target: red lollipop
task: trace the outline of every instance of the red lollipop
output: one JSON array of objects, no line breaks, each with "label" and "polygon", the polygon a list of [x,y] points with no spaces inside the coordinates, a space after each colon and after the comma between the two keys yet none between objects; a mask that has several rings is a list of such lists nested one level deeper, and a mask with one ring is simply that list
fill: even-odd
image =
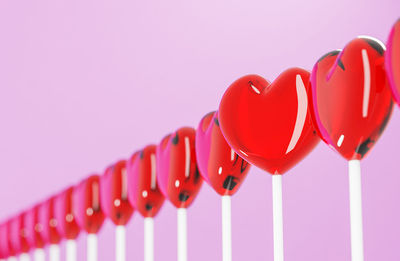
[{"label": "red lollipop", "polygon": [[9,234],[9,238],[10,246],[14,251],[15,253],[20,255],[19,259],[22,261],[23,260],[29,260],[29,255],[26,253],[28,253],[30,249],[30,245],[28,244],[27,237],[28,230],[26,229],[25,220],[25,213],[23,213],[19,215],[10,220]]},{"label": "red lollipop", "polygon": [[318,135],[316,135],[310,114],[306,87],[309,83],[309,72],[299,68],[293,68],[285,71],[271,84],[262,77],[255,75],[250,75],[240,78],[231,85],[225,93],[221,101],[219,109],[219,120],[222,132],[228,143],[237,153],[247,161],[273,174],[273,205],[274,237],[274,252],[275,260],[283,260],[282,190],[281,175],[291,168],[301,160],[316,146],[319,141]]},{"label": "red lollipop", "polygon": [[347,44],[343,51],[334,51],[325,55],[315,64],[311,78],[311,93],[314,121],[323,140],[346,159],[349,163],[350,203],[351,225],[351,237],[352,259],[362,261],[364,257],[363,244],[361,179],[360,160],[364,158],[376,142],[384,130],[389,120],[393,105],[391,93],[384,68],[384,58],[385,46],[379,41],[369,37],[359,37]]},{"label": "red lollipop", "polygon": [[32,208],[26,212],[24,220],[26,229],[27,230],[26,237],[27,242],[32,250],[34,248],[34,257],[35,261],[40,261],[38,260],[45,261],[45,254],[43,249],[45,245],[45,243],[42,232],[43,232],[43,228],[44,224],[41,223],[39,219],[39,206],[41,205],[37,205]]},{"label": "red lollipop", "polygon": [[100,179],[98,175],[93,175],[83,181],[74,188],[73,195],[73,210],[74,216],[78,225],[88,233],[87,238],[87,261],[97,261],[97,239],[96,234],[100,229],[104,221],[105,216],[104,215],[100,203]]},{"label": "red lollipop", "polygon": [[385,54],[385,67],[388,78],[395,101],[400,105],[400,18],[393,27],[389,36],[387,43],[387,50]]},{"label": "red lollipop", "polygon": [[111,219],[116,226],[116,261],[125,261],[125,252],[126,254],[125,245],[125,226],[132,215],[134,210],[128,199],[128,179],[127,175],[126,162],[124,159],[107,168],[104,174],[101,178],[101,202],[104,213]]},{"label": "red lollipop", "polygon": [[144,225],[145,260],[154,260],[154,225],[153,218],[159,211],[165,199],[157,184],[156,169],[156,145],[150,145],[145,147],[142,151],[134,153],[127,163],[128,183],[128,197],[130,202],[134,207],[145,218]]},{"label": "red lollipop", "polygon": [[158,185],[163,194],[178,210],[177,219],[178,217],[178,260],[187,260],[187,227],[186,208],[191,204],[198,193],[203,181],[197,168],[195,149],[195,129],[188,127],[179,128],[175,133],[169,135],[162,139],[156,150],[157,174]]},{"label": "red lollipop", "polygon": [[8,228],[9,223],[8,221],[3,223],[0,226],[0,252],[3,258],[9,258],[14,256],[15,254],[11,248],[10,249],[9,235],[9,231],[8,233],[9,227]]}]

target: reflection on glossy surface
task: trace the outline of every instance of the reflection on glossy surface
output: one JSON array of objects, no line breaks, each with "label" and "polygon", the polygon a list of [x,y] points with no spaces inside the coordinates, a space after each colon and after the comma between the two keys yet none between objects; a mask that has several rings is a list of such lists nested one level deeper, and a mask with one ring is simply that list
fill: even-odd
[{"label": "reflection on glossy surface", "polygon": [[226,141],[221,132],[217,112],[213,112],[206,115],[200,122],[196,132],[196,156],[199,169],[202,176],[213,188],[219,195],[233,195],[238,189],[245,178],[250,168],[250,165],[236,154]]},{"label": "reflection on glossy surface", "polygon": [[133,213],[133,208],[130,203],[128,199],[128,178],[127,176],[126,161],[122,160],[107,168],[104,174],[101,178],[100,185],[101,183],[101,205],[104,213],[112,220],[115,225],[126,225],[130,218]]},{"label": "reflection on glossy surface", "polygon": [[42,233],[44,224],[41,223],[39,219],[39,206],[41,205],[36,205],[31,209],[26,212],[24,219],[26,230],[27,230],[26,235],[27,242],[30,246],[30,248],[43,248],[45,244],[44,239]]},{"label": "reflection on glossy surface", "polygon": [[195,129],[188,127],[179,128],[176,132],[165,137],[157,147],[156,151],[157,175],[158,184],[160,189],[166,198],[168,198],[173,205],[178,208],[186,208],[191,204],[198,193],[203,181],[197,168],[195,149]]},{"label": "reflection on glossy surface", "polygon": [[88,233],[94,234],[98,232],[102,225],[104,221],[105,217],[102,210],[100,203],[100,179],[98,175],[93,175],[83,181],[74,188],[73,195],[73,205],[76,221],[78,225]]},{"label": "reflection on glossy surface", "polygon": [[27,253],[29,251],[30,247],[30,246],[27,241],[27,230],[25,224],[25,213],[23,213],[10,220],[9,234],[9,238],[10,246],[14,251],[17,254],[23,253]]},{"label": "reflection on glossy surface", "polygon": [[393,27],[388,40],[387,45],[387,50],[385,54],[385,67],[390,84],[393,93],[393,97],[400,106],[400,18]]},{"label": "reflection on glossy surface", "polygon": [[273,174],[283,174],[304,158],[319,142],[319,138],[315,131],[309,110],[306,87],[309,83],[309,72],[299,68],[293,68],[285,71],[271,84],[263,78],[257,75],[244,76],[233,83],[226,91],[221,101],[219,109],[219,119],[222,132],[228,143],[239,155],[247,161]]},{"label": "reflection on glossy surface", "polygon": [[392,98],[384,68],[384,45],[368,36],[351,41],[342,51],[333,51],[323,56],[314,67],[311,78],[311,95],[314,120],[323,140],[348,160],[356,159],[360,160],[366,155],[378,139],[385,128],[392,111]]},{"label": "reflection on glossy surface", "polygon": [[73,212],[73,201],[72,197],[73,193],[73,187],[70,187],[58,195],[55,199],[55,217],[58,223],[57,229],[62,238],[69,239],[76,239],[80,232],[80,228],[76,222],[74,213]]},{"label": "reflection on glossy surface", "polygon": [[143,217],[154,217],[160,209],[165,199],[158,186],[156,174],[156,145],[149,145],[141,151],[134,153],[127,163],[128,181],[128,196],[129,200],[136,210],[140,212]]},{"label": "reflection on glossy surface", "polygon": [[43,238],[46,243],[51,244],[57,244],[61,241],[61,237],[57,230],[57,226],[59,225],[55,217],[54,205],[55,197],[52,197],[46,201],[39,206],[39,222],[44,225],[41,233]]}]

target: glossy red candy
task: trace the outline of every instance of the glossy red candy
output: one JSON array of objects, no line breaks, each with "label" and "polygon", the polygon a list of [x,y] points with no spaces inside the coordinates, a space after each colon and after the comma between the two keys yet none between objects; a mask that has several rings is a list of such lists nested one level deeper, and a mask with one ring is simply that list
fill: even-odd
[{"label": "glossy red candy", "polygon": [[188,127],[179,128],[176,132],[165,137],[157,147],[156,151],[157,175],[158,184],[160,189],[166,198],[168,198],[173,205],[178,208],[186,208],[191,204],[198,193],[203,181],[197,168],[195,149],[195,129]]},{"label": "glossy red candy", "polygon": [[42,248],[45,246],[45,242],[43,236],[43,228],[44,224],[41,223],[39,219],[39,206],[41,205],[36,205],[31,209],[27,211],[24,217],[25,226],[27,231],[26,235],[27,243],[29,244],[30,248]]},{"label": "glossy red candy", "polygon": [[15,254],[15,253],[11,247],[11,245],[9,239],[9,221],[6,221],[0,225],[0,249],[1,255],[5,257],[5,258],[16,255]]},{"label": "glossy red candy", "polygon": [[77,224],[89,234],[96,234],[100,229],[104,221],[105,217],[102,210],[100,202],[100,179],[98,175],[93,175],[88,178],[84,180],[74,188],[73,195],[73,206],[75,217]]},{"label": "glossy red candy", "polygon": [[107,168],[104,174],[101,178],[101,202],[104,213],[112,220],[115,225],[126,225],[130,218],[133,213],[133,208],[128,200],[128,182],[126,165],[126,161],[122,160],[111,166]]},{"label": "glossy red candy", "polygon": [[306,88],[309,83],[309,72],[299,68],[291,68],[282,73],[272,84],[258,75],[249,75],[236,80],[226,91],[221,101],[219,109],[219,119],[222,132],[228,143],[242,158],[272,174],[283,174],[304,158],[319,142],[319,138],[315,131],[310,114]]},{"label": "glossy red candy", "polygon": [[154,217],[160,209],[165,199],[158,186],[156,174],[156,145],[149,145],[139,152],[134,153],[127,164],[128,180],[128,196],[129,200],[136,210],[137,210],[145,217]]},{"label": "glossy red candy", "polygon": [[80,232],[80,228],[75,220],[75,216],[73,212],[73,187],[70,187],[58,195],[55,199],[55,217],[58,223],[57,228],[58,233],[60,234],[62,238],[69,239],[76,239]]},{"label": "glossy red candy", "polygon": [[204,117],[200,122],[196,132],[196,154],[198,167],[202,176],[213,188],[219,195],[232,195],[236,192],[246,176],[251,166],[237,154],[234,151],[228,144],[223,136],[219,125],[218,112],[211,112]]},{"label": "glossy red candy", "polygon": [[11,248],[16,252],[14,253],[26,253],[30,250],[30,246],[27,241],[27,232],[28,232],[25,225],[25,213],[23,213],[10,220],[9,235],[9,239]]},{"label": "glossy red candy", "polygon": [[384,68],[384,46],[379,41],[365,37],[360,37],[350,42],[342,51],[333,51],[321,57],[314,67],[311,78],[311,95],[314,120],[323,140],[348,160],[360,160],[365,156],[376,142],[385,128],[391,115],[393,104],[390,90]]},{"label": "glossy red candy", "polygon": [[39,210],[39,220],[42,225],[43,223],[43,227],[42,234],[44,241],[50,244],[57,244],[61,241],[61,237],[57,230],[57,226],[59,225],[57,219],[55,218],[55,214],[54,205],[55,197],[52,197],[40,205]]},{"label": "glossy red candy", "polygon": [[387,45],[387,50],[385,53],[385,67],[390,84],[393,93],[393,97],[400,106],[400,18],[393,27],[388,40]]}]

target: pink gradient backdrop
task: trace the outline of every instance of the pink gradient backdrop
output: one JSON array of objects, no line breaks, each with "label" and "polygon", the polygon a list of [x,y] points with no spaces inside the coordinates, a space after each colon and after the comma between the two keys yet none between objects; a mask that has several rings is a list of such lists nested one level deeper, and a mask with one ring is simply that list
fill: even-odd
[{"label": "pink gradient backdrop", "polygon": [[[183,125],[197,126],[202,116],[218,107],[218,102],[227,86],[238,77],[250,73],[257,73],[272,80],[287,67],[301,66],[310,70],[320,56],[333,49],[341,48],[352,38],[361,34],[372,35],[385,41],[392,25],[400,15],[399,0],[273,1],[211,1],[172,1],[38,0],[34,1],[4,0],[0,2],[0,162],[2,170],[0,185],[0,215],[1,221],[79,181],[93,171],[102,172],[108,164],[122,158],[150,143],[158,143],[164,135]],[[347,163],[324,144],[320,144],[314,152],[284,177],[284,210],[285,252],[287,260],[350,260]],[[397,107],[388,128],[374,149],[362,164],[366,260],[400,261],[400,173],[398,161],[400,142],[400,114]],[[271,177],[254,167],[233,201],[233,260],[272,260]],[[220,199],[205,183],[199,195],[189,210],[189,261],[221,260]],[[155,222],[156,260],[176,260],[176,214],[171,204],[166,202]],[[143,219],[136,212],[128,226],[128,260],[143,260]],[[99,235],[100,260],[114,260],[113,225],[107,220]],[[79,238],[79,256],[84,260],[85,236]]]}]

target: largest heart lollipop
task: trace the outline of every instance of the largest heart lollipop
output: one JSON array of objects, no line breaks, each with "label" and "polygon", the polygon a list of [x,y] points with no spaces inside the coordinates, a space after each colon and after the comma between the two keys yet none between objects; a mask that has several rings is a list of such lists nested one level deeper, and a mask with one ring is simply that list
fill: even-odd
[{"label": "largest heart lollipop", "polygon": [[77,223],[73,211],[73,187],[70,187],[61,193],[55,198],[55,217],[58,223],[57,230],[62,238],[66,239],[66,260],[70,261],[77,260],[76,241],[75,241],[79,234],[80,228]]},{"label": "largest heart lollipop", "polygon": [[395,24],[392,29],[387,42],[387,50],[385,54],[385,67],[386,71],[390,84],[393,94],[395,100],[400,106],[400,18]]},{"label": "largest heart lollipop", "polygon": [[131,217],[133,212],[133,208],[128,199],[128,182],[126,164],[126,160],[122,160],[107,168],[104,174],[101,178],[101,202],[104,213],[111,219],[116,226],[116,261],[125,261],[125,226]]},{"label": "largest heart lollipop", "polygon": [[273,174],[273,205],[274,237],[274,261],[283,260],[282,190],[281,175],[291,168],[307,155],[318,144],[319,138],[314,129],[309,111],[306,87],[309,83],[309,72],[299,68],[292,68],[284,72],[271,84],[262,77],[255,75],[248,75],[237,80],[227,89],[221,101],[219,109],[219,117],[222,133],[231,147],[242,157],[249,162]]},{"label": "largest heart lollipop", "polygon": [[363,261],[363,232],[362,225],[360,160],[363,159],[377,141],[385,128],[392,112],[392,98],[384,68],[384,54],[385,48],[382,43],[369,37],[360,37],[350,42],[342,51],[333,51],[321,57],[314,67],[311,78],[311,92],[313,115],[321,137],[328,145],[349,161],[351,232],[352,260]]},{"label": "largest heart lollipop", "polygon": [[134,153],[127,163],[128,183],[128,196],[129,200],[136,210],[145,218],[144,223],[144,236],[145,252],[144,251],[145,261],[154,261],[154,223],[153,218],[159,211],[165,199],[158,186],[156,175],[157,170],[156,167],[156,145],[149,145],[139,152]]},{"label": "largest heart lollipop", "polygon": [[11,248],[17,253],[19,253],[19,260],[22,261],[28,261],[30,260],[28,252],[29,252],[30,248],[30,246],[27,241],[27,231],[25,223],[25,213],[21,213],[21,214],[12,219],[10,223],[10,230],[9,237]]},{"label": "largest heart lollipop", "polygon": [[164,195],[178,209],[178,261],[187,261],[186,216],[186,208],[191,204],[198,193],[202,183],[202,179],[199,173],[196,161],[195,146],[195,129],[188,127],[179,128],[176,132],[165,137],[158,146],[156,151],[157,173],[158,186]]}]

